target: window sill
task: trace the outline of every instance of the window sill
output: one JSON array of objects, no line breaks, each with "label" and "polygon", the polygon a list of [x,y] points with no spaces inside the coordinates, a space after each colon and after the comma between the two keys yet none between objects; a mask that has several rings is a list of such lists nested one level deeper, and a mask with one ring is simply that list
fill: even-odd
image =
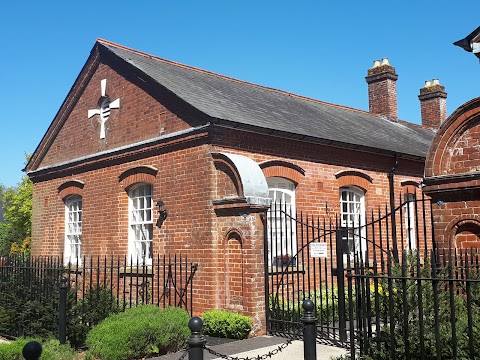
[{"label": "window sill", "polygon": [[119,268],[119,272],[120,276],[127,276],[131,277],[138,276],[144,276],[153,277],[154,273],[154,270],[152,265],[135,265],[131,266],[127,266],[121,267]]},{"label": "window sill", "polygon": [[305,271],[303,266],[302,265],[294,266],[278,266],[272,265],[274,266],[269,266],[269,275],[291,274],[305,274]]},{"label": "window sill", "polygon": [[69,263],[71,264],[66,264],[64,265],[66,274],[82,274],[84,270],[84,269],[83,265],[79,264],[75,264]]}]

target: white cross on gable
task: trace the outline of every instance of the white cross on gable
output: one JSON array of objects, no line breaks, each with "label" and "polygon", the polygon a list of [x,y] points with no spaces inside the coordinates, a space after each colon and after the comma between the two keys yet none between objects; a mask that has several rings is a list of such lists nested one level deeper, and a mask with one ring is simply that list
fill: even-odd
[{"label": "white cross on gable", "polygon": [[100,133],[100,139],[105,139],[105,123],[108,119],[110,114],[110,109],[120,109],[120,100],[119,98],[111,102],[109,97],[106,94],[106,78],[101,81],[101,96],[99,101],[100,105],[100,109],[94,109],[88,110],[88,119],[95,115],[100,115],[101,124]]}]

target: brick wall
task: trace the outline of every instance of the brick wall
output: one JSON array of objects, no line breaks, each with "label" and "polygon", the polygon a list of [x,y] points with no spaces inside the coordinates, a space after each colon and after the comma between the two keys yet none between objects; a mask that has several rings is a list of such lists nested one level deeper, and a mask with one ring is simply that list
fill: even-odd
[{"label": "brick wall", "polygon": [[[164,135],[189,128],[190,126],[162,104],[171,101],[162,91],[148,92],[149,86],[124,69],[119,73],[106,64],[101,63],[89,81],[84,90],[77,100],[75,106],[57,135],[48,152],[39,166],[42,167],[112,149]],[[95,115],[89,119],[87,115],[89,109],[98,109],[101,92],[100,85],[102,79],[107,79],[106,93],[112,101],[120,97],[120,109],[111,109],[109,119],[105,122],[106,132],[106,139],[100,139],[100,115]]]},{"label": "brick wall", "polygon": [[[292,164],[304,170],[304,176],[294,170],[284,167],[278,170],[278,176],[288,177],[296,183],[296,201],[297,209],[313,215],[325,216],[334,219],[339,212],[339,188],[347,183],[335,175],[346,170],[354,170],[366,175],[372,179],[367,189],[365,198],[367,211],[383,208],[389,203],[389,183],[387,175],[393,166],[394,159],[384,155],[365,153],[349,149],[337,148],[266,136],[237,130],[226,129],[215,131],[212,135],[212,140],[216,145],[213,150],[218,151],[237,153],[251,158],[260,164],[275,160],[279,160]],[[396,196],[402,192],[402,182],[410,180],[420,183],[423,172],[423,163],[419,161],[404,160],[400,159],[398,166],[395,171],[395,192]],[[277,166],[263,168],[264,173],[268,176],[275,173],[269,170]]]}]

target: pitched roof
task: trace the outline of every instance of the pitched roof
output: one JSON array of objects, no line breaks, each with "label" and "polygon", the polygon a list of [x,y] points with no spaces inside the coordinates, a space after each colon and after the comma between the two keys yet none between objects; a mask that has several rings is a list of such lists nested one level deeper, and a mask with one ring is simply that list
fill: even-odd
[{"label": "pitched roof", "polygon": [[227,121],[263,129],[273,130],[330,141],[416,156],[425,157],[435,132],[404,121],[394,122],[367,112],[320,101],[242,81],[188,66],[162,59],[103,40],[98,40],[98,44],[104,47],[148,76],[159,84],[163,86],[191,105],[214,119]]}]

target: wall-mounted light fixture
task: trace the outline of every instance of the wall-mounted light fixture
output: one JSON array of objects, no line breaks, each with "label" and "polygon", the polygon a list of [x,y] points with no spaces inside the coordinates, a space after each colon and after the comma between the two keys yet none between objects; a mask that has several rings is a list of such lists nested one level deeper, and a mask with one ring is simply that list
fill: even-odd
[{"label": "wall-mounted light fixture", "polygon": [[168,213],[167,209],[164,208],[165,204],[162,200],[156,202],[156,204],[158,208],[159,216],[157,220],[157,226],[160,227],[161,227],[168,215]]}]

